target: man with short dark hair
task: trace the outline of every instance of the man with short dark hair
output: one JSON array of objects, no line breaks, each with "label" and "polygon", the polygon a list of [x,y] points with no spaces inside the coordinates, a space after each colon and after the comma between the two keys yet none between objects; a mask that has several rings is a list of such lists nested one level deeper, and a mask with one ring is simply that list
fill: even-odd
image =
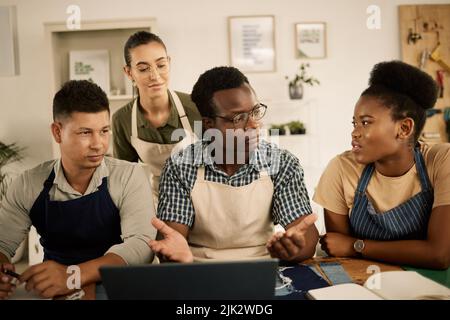
[{"label": "man with short dark hair", "polygon": [[9,261],[26,235],[31,225],[35,227],[41,237],[40,241],[44,249],[44,262],[30,267],[21,275],[19,280],[26,283],[26,290],[33,290],[43,297],[52,297],[69,293],[67,266],[78,265],[81,286],[100,281],[99,267],[106,265],[138,264],[150,262],[153,256],[146,243],[154,237],[156,232],[149,222],[154,213],[150,186],[143,169],[138,165],[104,156],[108,149],[110,134],[110,117],[109,104],[106,95],[96,84],[83,80],[67,82],[54,97],[53,106],[54,121],[51,126],[51,132],[60,149],[61,159],[46,162],[20,175],[10,186],[0,208],[0,299],[10,297],[15,287],[6,270],[14,271],[14,266]]},{"label": "man with short dark hair", "polygon": [[[150,247],[170,260],[182,261],[235,260],[274,257],[291,261],[300,261],[313,256],[318,239],[318,232],[314,225],[316,217],[312,212],[304,182],[303,171],[297,158],[290,153],[259,138],[260,121],[265,113],[267,106],[259,102],[255,93],[248,80],[238,69],[231,67],[217,67],[203,73],[194,86],[191,96],[203,118],[203,140],[189,146],[182,153],[172,156],[167,162],[161,178],[158,214],[160,221],[154,219],[153,223],[164,239],[149,242]],[[274,222],[285,226],[286,232],[273,235]]]}]

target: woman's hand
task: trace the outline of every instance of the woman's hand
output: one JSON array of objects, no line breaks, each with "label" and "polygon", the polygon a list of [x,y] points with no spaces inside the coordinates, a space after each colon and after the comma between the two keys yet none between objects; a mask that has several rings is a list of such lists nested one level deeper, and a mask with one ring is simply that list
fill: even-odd
[{"label": "woman's hand", "polygon": [[357,252],[353,248],[354,242],[358,239],[340,233],[330,232],[322,236],[320,240],[321,247],[329,256],[342,257],[352,257],[357,256]]}]

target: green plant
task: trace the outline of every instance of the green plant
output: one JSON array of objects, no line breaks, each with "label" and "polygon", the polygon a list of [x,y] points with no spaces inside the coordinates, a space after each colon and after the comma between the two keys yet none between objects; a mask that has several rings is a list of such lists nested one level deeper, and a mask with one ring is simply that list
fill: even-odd
[{"label": "green plant", "polygon": [[6,165],[12,162],[19,161],[23,158],[22,154],[23,148],[19,147],[14,143],[8,145],[0,142],[0,201],[1,201],[6,192],[7,185],[8,183],[7,179],[7,175],[2,172],[2,168]]},{"label": "green plant", "polygon": [[301,63],[300,67],[299,65],[299,70],[293,79],[289,79],[288,75],[284,78],[289,81],[289,85],[291,86],[295,86],[299,84],[300,83],[304,83],[309,85],[312,86],[315,84],[320,85],[320,84],[319,80],[312,76],[308,76],[307,74],[307,70],[310,66],[310,64],[308,63]]},{"label": "green plant", "polygon": [[299,121],[292,121],[286,124],[289,128],[291,134],[305,134],[306,132],[306,128],[305,128],[303,123]]},{"label": "green plant", "polygon": [[[286,134],[286,130],[285,129],[284,124],[279,125],[277,124],[272,124],[269,130],[269,134],[272,135],[284,135]],[[278,130],[278,132],[274,131],[277,130]]]}]

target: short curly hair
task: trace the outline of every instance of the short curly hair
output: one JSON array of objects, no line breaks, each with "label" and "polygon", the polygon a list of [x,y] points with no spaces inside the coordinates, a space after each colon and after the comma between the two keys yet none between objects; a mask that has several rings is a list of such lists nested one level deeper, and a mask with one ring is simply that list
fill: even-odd
[{"label": "short curly hair", "polygon": [[371,96],[380,100],[386,107],[390,108],[393,120],[400,120],[409,117],[413,119],[415,124],[414,138],[414,142],[417,141],[424,126],[426,118],[426,109],[432,108],[436,102],[438,90],[434,80],[428,74],[417,68],[401,61],[389,61],[376,64],[371,71],[368,88],[360,96]]},{"label": "short curly hair", "polygon": [[64,84],[60,90],[55,95],[53,101],[53,117],[54,121],[69,117],[74,112],[95,113],[103,111],[107,111],[110,112],[108,99],[105,93],[98,85],[87,80],[70,80]]},{"label": "short curly hair", "polygon": [[213,102],[213,96],[215,92],[222,90],[237,88],[245,84],[251,85],[250,84],[246,76],[239,70],[237,68],[225,66],[213,68],[203,73],[199,78],[195,84],[192,91],[191,96],[192,101],[195,103],[202,117],[207,117],[212,118],[215,114],[215,106]]}]

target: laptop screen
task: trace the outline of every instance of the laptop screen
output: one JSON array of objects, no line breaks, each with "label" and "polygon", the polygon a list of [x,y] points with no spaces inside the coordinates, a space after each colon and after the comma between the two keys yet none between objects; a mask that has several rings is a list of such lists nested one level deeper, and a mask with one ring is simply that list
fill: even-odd
[{"label": "laptop screen", "polygon": [[278,259],[264,259],[247,261],[192,263],[188,264],[178,263],[170,263],[133,266],[109,266],[99,268],[103,284],[109,299],[132,300],[146,299],[157,300],[212,300],[261,299],[274,299],[276,272],[278,265]]}]

